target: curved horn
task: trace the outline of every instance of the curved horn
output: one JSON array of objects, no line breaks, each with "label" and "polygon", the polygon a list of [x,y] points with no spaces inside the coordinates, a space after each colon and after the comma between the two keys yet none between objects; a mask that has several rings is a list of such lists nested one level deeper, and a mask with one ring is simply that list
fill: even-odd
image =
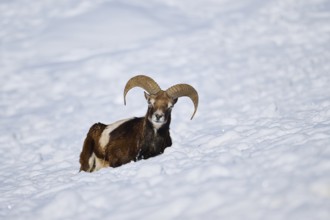
[{"label": "curved horn", "polygon": [[167,89],[166,92],[168,95],[174,99],[177,98],[184,96],[185,96],[189,97],[192,101],[194,105],[194,112],[191,118],[191,120],[194,116],[197,110],[199,97],[197,91],[191,86],[187,84],[177,84]]},{"label": "curved horn", "polygon": [[126,84],[124,91],[124,103],[126,106],[126,94],[127,94],[129,90],[135,87],[140,87],[142,88],[150,94],[155,94],[161,90],[161,89],[157,83],[151,78],[147,76],[143,75],[137,75],[139,76],[132,77]]}]

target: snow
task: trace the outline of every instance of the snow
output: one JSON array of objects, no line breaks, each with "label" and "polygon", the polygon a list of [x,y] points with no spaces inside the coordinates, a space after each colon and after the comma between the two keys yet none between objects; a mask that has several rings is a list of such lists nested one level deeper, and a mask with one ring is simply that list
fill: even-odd
[{"label": "snow", "polygon": [[[39,1],[13,0],[0,2],[0,37],[1,43],[0,74],[0,219],[243,219],[330,219],[330,25],[330,2],[326,0],[235,0],[153,1],[113,0],[82,1],[74,0],[56,0]],[[133,89],[127,97],[127,106],[123,104],[123,88],[129,78],[140,73],[151,76],[165,89],[176,83],[188,83],[196,88],[200,96],[199,107],[194,119],[189,120],[194,108],[189,99],[181,98],[173,109],[171,128],[173,146],[159,156],[116,168],[103,169],[94,173],[79,173],[79,156],[84,138],[90,126],[96,122],[110,123],[127,118],[144,115],[147,107],[142,90]]]}]

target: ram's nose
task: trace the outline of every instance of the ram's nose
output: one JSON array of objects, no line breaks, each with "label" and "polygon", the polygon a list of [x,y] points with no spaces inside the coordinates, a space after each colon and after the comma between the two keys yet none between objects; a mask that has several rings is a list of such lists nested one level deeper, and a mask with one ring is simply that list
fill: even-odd
[{"label": "ram's nose", "polygon": [[156,112],[155,116],[157,120],[160,120],[163,116],[163,114],[157,114]]}]

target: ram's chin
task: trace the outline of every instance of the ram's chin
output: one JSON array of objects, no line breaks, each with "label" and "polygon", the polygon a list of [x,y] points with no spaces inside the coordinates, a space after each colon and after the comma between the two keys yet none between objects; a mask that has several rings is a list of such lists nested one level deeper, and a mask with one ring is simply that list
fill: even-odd
[{"label": "ram's chin", "polygon": [[158,120],[149,119],[149,120],[152,124],[155,130],[156,129],[157,130],[163,126],[166,122],[167,121],[158,121],[160,120],[156,121]]}]

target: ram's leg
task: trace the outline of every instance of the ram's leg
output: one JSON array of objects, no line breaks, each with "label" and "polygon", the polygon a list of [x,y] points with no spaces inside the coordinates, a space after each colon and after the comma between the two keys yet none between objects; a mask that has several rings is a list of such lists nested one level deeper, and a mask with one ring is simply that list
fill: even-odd
[{"label": "ram's leg", "polygon": [[81,171],[91,172],[93,167],[94,159],[93,155],[94,143],[93,139],[91,138],[89,134],[87,134],[86,138],[85,138],[81,154],[80,155],[80,160],[79,160],[81,165],[80,170]]}]

